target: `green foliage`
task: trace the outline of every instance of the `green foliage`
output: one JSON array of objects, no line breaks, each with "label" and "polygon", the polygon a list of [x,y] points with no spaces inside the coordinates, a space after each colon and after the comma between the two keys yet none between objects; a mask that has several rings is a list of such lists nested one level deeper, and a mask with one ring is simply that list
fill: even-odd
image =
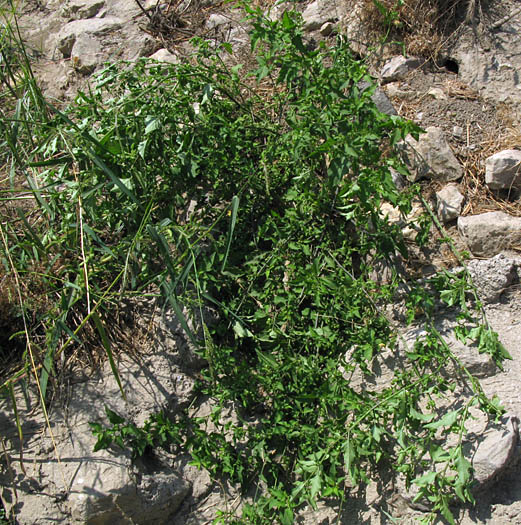
[{"label": "green foliage", "polygon": [[[176,65],[162,65],[143,60],[125,67],[110,65],[98,76],[96,86],[63,112],[53,109],[53,118],[37,136],[29,158],[23,162],[40,215],[37,223],[8,231],[11,244],[8,251],[19,272],[34,273],[37,265],[53,299],[42,317],[45,328],[44,375],[46,382],[56,358],[68,345],[81,344],[80,330],[91,320],[118,378],[109,338],[101,319],[110,319],[108,306],[126,294],[137,295],[154,286],[177,314],[184,329],[208,364],[202,373],[198,394],[211,400],[214,409],[207,418],[194,417],[189,409],[172,419],[158,413],[140,428],[106,408],[110,428],[92,422],[98,450],[114,443],[138,457],[158,446],[188,449],[195,464],[247,488],[253,481],[258,496],[240,517],[220,512],[216,523],[292,523],[302,505],[332,498],[344,501],[347,478],[352,485],[363,484],[391,465],[449,520],[451,497],[469,502],[470,468],[460,451],[469,407],[475,404],[494,417],[501,413],[452,353],[433,326],[432,315],[439,300],[461,312],[461,336],[479,338],[481,348],[500,360],[506,357],[489,329],[476,322],[466,277],[439,276],[426,286],[398,273],[394,264],[397,254],[406,259],[409,251],[398,226],[388,222],[379,209],[386,202],[408,214],[416,189],[397,191],[389,170],[400,165],[391,148],[408,134],[419,135],[417,125],[379,112],[372,100],[375,86],[363,63],[355,59],[343,37],[332,47],[310,48],[303,38],[297,13],[286,13],[280,21],[272,21],[245,3],[258,67],[248,72],[226,65],[227,44],[215,47],[199,39],[195,60]],[[356,390],[347,378],[352,371],[371,376],[371,364],[383,349],[396,347],[396,335],[384,312],[405,280],[411,291],[407,300],[408,322],[421,317],[429,332],[410,350],[408,366],[395,370],[393,381],[383,389]],[[451,386],[441,373],[454,364],[474,395],[466,405],[441,417],[438,410]],[[198,310],[208,303],[219,312],[217,324],[203,327],[202,342],[190,329],[182,307]],[[386,262],[394,274],[387,285],[371,280],[376,262]],[[431,223],[424,218],[416,242],[423,246]],[[439,438],[456,435],[456,446],[443,448]],[[432,463],[442,468],[431,472]]]}]

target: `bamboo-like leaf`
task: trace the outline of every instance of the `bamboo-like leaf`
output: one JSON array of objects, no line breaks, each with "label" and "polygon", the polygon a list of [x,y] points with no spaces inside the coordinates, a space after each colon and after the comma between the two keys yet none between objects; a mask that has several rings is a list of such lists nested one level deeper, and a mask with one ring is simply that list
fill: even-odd
[{"label": "bamboo-like leaf", "polygon": [[18,208],[16,210],[19,217],[20,217],[24,224],[30,237],[42,255],[46,252],[45,248],[41,242],[38,236],[32,227],[27,220],[24,213],[23,213],[22,209]]},{"label": "bamboo-like leaf", "polygon": [[231,214],[231,218],[229,230],[228,235],[226,250],[224,259],[222,264],[221,271],[224,271],[227,261],[232,241],[236,223],[237,217],[237,213],[239,205],[239,198],[236,194],[232,199]]},{"label": "bamboo-like leaf", "polygon": [[8,387],[9,395],[11,399],[19,439],[20,459],[20,466],[25,474],[25,470],[23,460],[23,432],[19,416],[14,389],[13,382],[10,382]]},{"label": "bamboo-like leaf", "polygon": [[116,176],[112,169],[108,167],[104,161],[90,148],[88,151],[95,165],[98,166],[123,193],[129,197],[134,203],[139,205],[139,201],[133,193],[127,187],[121,180],[120,178]]},{"label": "bamboo-like leaf", "polygon": [[91,316],[94,322],[100,336],[102,343],[107,355],[112,372],[115,378],[123,398],[126,402],[126,396],[122,385],[117,367],[114,360],[110,342],[106,334],[105,329],[97,312],[92,312]]},{"label": "bamboo-like leaf", "polygon": [[198,344],[197,340],[193,332],[190,328],[175,296],[174,290],[171,289],[167,282],[163,282],[162,285],[163,290],[177,317],[181,326],[189,338],[192,343],[197,346]]}]

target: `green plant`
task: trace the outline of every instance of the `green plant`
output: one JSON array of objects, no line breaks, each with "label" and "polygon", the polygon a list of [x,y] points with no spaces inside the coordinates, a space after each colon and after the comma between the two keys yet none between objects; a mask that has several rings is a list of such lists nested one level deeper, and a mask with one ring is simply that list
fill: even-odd
[{"label": "green plant", "polygon": [[[303,39],[298,13],[286,13],[279,22],[244,4],[252,28],[252,50],[259,64],[251,71],[225,65],[231,47],[198,40],[195,60],[172,66],[140,61],[125,68],[109,65],[98,77],[96,86],[64,111],[43,104],[52,116],[43,127],[29,126],[34,138],[18,165],[30,183],[38,220],[22,219],[23,228],[4,226],[4,262],[13,274],[38,275],[46,283],[49,304],[25,330],[33,370],[43,389],[55,371],[57,358],[73,347],[80,351],[86,334],[97,334],[117,379],[110,336],[104,322],[120,299],[159,290],[207,362],[197,392],[211,400],[213,410],[207,418],[195,417],[189,408],[171,419],[159,413],[140,428],[107,409],[110,427],[91,423],[100,449],[115,443],[140,456],[159,446],[188,449],[195,464],[245,487],[256,485],[256,501],[239,517],[224,511],[215,519],[232,523],[291,523],[304,504],[332,497],[344,503],[346,480],[362,485],[389,465],[451,522],[450,497],[470,502],[470,468],[460,450],[470,406],[476,405],[495,418],[502,409],[489,399],[445,344],[433,323],[434,304],[441,299],[463,312],[461,330],[469,337],[493,333],[473,322],[477,315],[466,277],[438,276],[428,288],[396,270],[396,254],[407,260],[408,248],[399,227],[387,220],[379,210],[386,201],[407,215],[418,188],[398,192],[392,181],[390,167],[404,171],[392,148],[409,133],[417,136],[421,130],[413,123],[380,113],[371,99],[375,86],[363,63],[353,56],[345,39],[339,37],[334,47],[310,48]],[[356,390],[346,376],[354,371],[371,376],[371,365],[383,349],[396,347],[397,334],[384,312],[403,282],[410,288],[409,323],[420,316],[429,332],[408,351],[408,363],[383,390]],[[439,411],[450,388],[442,372],[453,364],[462,380],[474,394],[463,407],[440,417]],[[182,311],[201,311],[209,303],[218,313],[218,323],[203,327],[200,341]],[[393,271],[387,285],[372,281],[373,265],[384,260]],[[500,362],[505,356],[491,336],[484,335],[483,348]],[[454,435],[456,445],[442,448],[439,436]],[[3,384],[7,390],[25,373],[27,366]],[[416,244],[424,244],[428,225],[426,220]],[[417,298],[433,307],[419,311]]]}]

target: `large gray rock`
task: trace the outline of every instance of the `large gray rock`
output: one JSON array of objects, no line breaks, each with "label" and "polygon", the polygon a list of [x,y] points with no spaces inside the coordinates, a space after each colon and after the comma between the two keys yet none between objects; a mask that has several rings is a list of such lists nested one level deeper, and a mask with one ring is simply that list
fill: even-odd
[{"label": "large gray rock", "polygon": [[462,25],[459,29],[451,46],[450,55],[459,65],[458,77],[463,81],[479,91],[481,96],[495,104],[502,102],[517,104],[521,103],[521,86],[519,75],[521,68],[521,54],[519,50],[519,41],[517,37],[521,32],[521,18],[518,11],[520,3],[513,1],[504,1],[497,4],[500,10],[491,9],[484,20],[478,20],[479,24],[473,28],[471,24]]},{"label": "large gray rock", "polygon": [[510,216],[503,212],[489,212],[482,214],[458,218],[458,230],[472,253],[477,256],[491,257],[504,250],[508,249],[521,243],[521,218]]},{"label": "large gray rock", "polygon": [[486,164],[485,181],[488,187],[492,189],[509,189],[521,187],[521,150],[504,150],[491,156],[486,159]]},{"label": "large gray rock", "polygon": [[480,299],[485,303],[494,303],[498,301],[502,292],[516,280],[516,268],[517,270],[516,260],[508,257],[501,253],[490,259],[484,260],[475,259],[469,262],[467,266],[473,282],[477,289]]},{"label": "large gray rock", "polygon": [[93,72],[98,65],[102,62],[101,45],[97,38],[86,33],[78,35],[71,51],[71,62],[74,68],[75,69],[82,74],[89,74]]},{"label": "large gray rock", "polygon": [[457,185],[453,184],[449,184],[436,193],[437,203],[437,211],[438,215],[443,222],[446,223],[457,218],[461,212],[464,199],[464,197],[460,192]]},{"label": "large gray rock", "polygon": [[412,57],[407,58],[401,55],[398,55],[389,60],[383,67],[380,74],[381,82],[384,83],[392,82],[403,79],[409,72],[418,68],[422,65],[419,59]]},{"label": "large gray rock", "polygon": [[122,20],[116,17],[108,16],[107,17],[72,21],[65,25],[59,32],[56,39],[56,46],[65,58],[70,58],[74,44],[80,35],[100,36],[111,32],[120,29],[123,24]]},{"label": "large gray rock", "polygon": [[333,0],[315,0],[307,6],[302,15],[304,23],[304,31],[313,31],[318,30],[327,22],[333,22],[338,20],[340,16],[339,8]]},{"label": "large gray rock", "polygon": [[427,178],[436,179],[444,181],[455,181],[460,179],[463,175],[463,169],[454,155],[444,135],[443,131],[439,128],[431,126],[426,129],[426,133],[422,134],[417,142],[410,134],[403,142],[398,145],[398,149],[400,152],[403,160],[410,172],[410,181],[414,182],[423,178]]}]

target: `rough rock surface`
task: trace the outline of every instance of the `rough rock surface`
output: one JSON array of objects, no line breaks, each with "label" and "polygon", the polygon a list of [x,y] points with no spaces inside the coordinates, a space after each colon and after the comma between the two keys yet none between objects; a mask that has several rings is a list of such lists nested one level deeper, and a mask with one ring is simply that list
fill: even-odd
[{"label": "rough rock surface", "polygon": [[388,83],[403,79],[407,73],[421,66],[421,62],[419,59],[412,57],[406,57],[399,55],[394,57],[384,65],[381,71],[380,76],[382,83]]},{"label": "rough rock surface", "polygon": [[514,416],[509,415],[503,418],[503,424],[501,428],[494,431],[489,430],[481,432],[482,440],[478,444],[472,459],[472,465],[474,469],[474,478],[477,484],[476,490],[480,490],[486,487],[493,479],[504,471],[511,463],[516,452],[516,447],[519,438],[518,419]]},{"label": "rough rock surface", "polygon": [[168,49],[163,48],[153,53],[149,58],[156,61],[161,62],[173,64],[179,63],[180,61],[179,57],[172,53]]},{"label": "rough rock surface", "polygon": [[95,37],[86,33],[78,35],[72,48],[70,56],[72,64],[75,70],[82,74],[87,74],[92,73],[98,64],[101,53],[101,46],[99,40]]},{"label": "rough rock surface", "polygon": [[514,282],[519,281],[518,268],[518,260],[501,253],[490,259],[486,260],[473,260],[468,263],[467,267],[471,275],[473,282],[477,289],[480,299],[486,303],[494,303],[498,301],[504,290]]},{"label": "rough rock surface", "polygon": [[95,0],[91,1],[81,0],[68,0],[65,4],[62,9],[63,16],[67,17],[70,20],[84,19],[94,17],[105,5],[105,0]]},{"label": "rough rock surface", "polygon": [[[377,87],[371,97],[377,108],[383,113],[390,115],[397,115],[396,110],[390,100],[382,89]],[[358,87],[362,92],[369,87],[369,82],[359,82]]]},{"label": "rough rock surface", "polygon": [[460,179],[463,175],[463,169],[454,155],[448,143],[442,130],[433,126],[426,128],[426,133],[420,135],[419,140],[415,140],[412,136],[408,136],[399,146],[404,161],[408,167],[410,172],[410,181],[414,182],[424,178],[429,178],[438,179],[442,181],[455,181]]},{"label": "rough rock surface", "polygon": [[71,57],[71,52],[76,41],[81,35],[102,35],[121,28],[123,21],[116,17],[102,18],[79,20],[72,21],[63,27],[58,34],[56,38],[56,46],[65,58]]},{"label": "rough rock surface", "polygon": [[[166,312],[157,317],[152,315],[149,320],[156,327],[155,350],[144,356],[138,361],[124,360],[118,367],[126,401],[122,397],[119,387],[108,365],[97,376],[81,381],[73,381],[67,405],[56,408],[52,414],[53,426],[52,430],[61,462],[55,461],[54,449],[42,416],[32,423],[44,431],[46,437],[33,436],[26,441],[24,459],[29,478],[35,480],[36,486],[27,482],[18,464],[14,465],[16,496],[9,473],[1,472],[2,498],[10,510],[9,502],[17,506],[17,497],[24,502],[17,510],[18,521],[23,524],[74,523],[124,523],[127,518],[138,524],[166,523],[190,493],[194,484],[199,487],[208,474],[201,473],[201,481],[195,472],[191,472],[191,483],[182,476],[182,468],[172,469],[172,459],[136,462],[120,449],[92,451],[96,440],[89,427],[89,422],[108,423],[104,410],[104,403],[112,410],[138,425],[142,425],[147,418],[162,410],[172,413],[191,402],[196,379],[185,371],[192,363],[190,345],[181,335],[175,333],[175,323],[171,321],[171,339],[165,339],[164,324],[174,316]],[[3,402],[0,406],[0,423],[15,450],[17,446],[16,429],[9,419],[10,407]],[[58,508],[52,504],[57,494],[64,494],[62,504]],[[31,422],[29,406],[26,412],[21,409],[23,418]],[[104,395],[100,403],[100,391]]]},{"label": "rough rock surface", "polygon": [[506,249],[512,248],[521,244],[521,218],[510,216],[503,212],[488,212],[482,214],[458,218],[458,230],[472,253],[477,256],[491,257]]},{"label": "rough rock surface", "polygon": [[304,31],[312,31],[319,30],[326,22],[335,22],[341,17],[340,4],[337,5],[336,2],[332,2],[329,0],[315,0],[307,6],[302,14],[304,25]]},{"label": "rough rock surface", "polygon": [[445,223],[455,219],[460,215],[464,199],[464,197],[460,192],[457,185],[453,184],[449,184],[436,193],[437,201],[437,213],[441,220]]},{"label": "rough rock surface", "polygon": [[474,24],[468,24],[461,27],[459,36],[454,41],[449,51],[450,55],[459,65],[459,75],[462,80],[480,91],[484,98],[498,102],[508,102],[517,104],[521,102],[521,85],[519,75],[521,68],[521,57],[516,36],[521,32],[521,19],[518,2],[506,0],[502,2],[493,2],[490,9],[484,13],[485,18]]},{"label": "rough rock surface", "polygon": [[509,189],[521,187],[521,150],[504,150],[491,156],[486,159],[485,181],[488,187],[492,189]]}]

